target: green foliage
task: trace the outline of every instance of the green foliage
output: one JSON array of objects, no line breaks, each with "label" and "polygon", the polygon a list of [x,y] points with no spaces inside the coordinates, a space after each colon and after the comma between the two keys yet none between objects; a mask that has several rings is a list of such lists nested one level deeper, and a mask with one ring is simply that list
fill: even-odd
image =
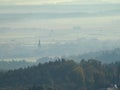
[{"label": "green foliage", "polygon": [[[120,85],[120,69],[119,71],[120,66],[120,62],[113,63],[109,64],[103,64],[99,61],[92,59],[87,61],[83,60],[79,63],[75,63],[74,61],[70,60],[67,61],[63,59],[59,59],[54,62],[50,62],[43,64],[40,63],[36,66],[34,66],[22,69],[23,68],[16,70],[11,70],[7,72],[2,73],[1,71],[0,76],[0,87],[2,88],[6,88],[9,87],[14,88],[11,90],[19,90],[19,88],[21,88],[24,90],[98,90],[101,88],[106,88],[111,84],[116,84]],[[10,90],[8,89],[3,89],[5,90]]]}]

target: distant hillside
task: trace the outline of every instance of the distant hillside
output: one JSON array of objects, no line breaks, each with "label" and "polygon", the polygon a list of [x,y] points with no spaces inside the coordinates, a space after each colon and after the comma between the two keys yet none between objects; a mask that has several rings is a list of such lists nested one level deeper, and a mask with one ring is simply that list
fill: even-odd
[{"label": "distant hillside", "polygon": [[34,65],[36,63],[24,61],[0,61],[0,70],[9,70],[14,69],[23,68]]},{"label": "distant hillside", "polygon": [[86,54],[73,56],[67,57],[67,58],[75,60],[78,62],[82,60],[83,59],[95,59],[99,60],[103,62],[110,63],[111,62],[120,61],[120,48],[115,48],[117,49],[109,50],[102,51],[96,52],[91,52]]},{"label": "distant hillside", "polygon": [[95,57],[97,60],[100,60],[104,62],[111,62],[120,61],[120,48],[115,48],[117,49],[106,51],[105,51],[99,55]]},{"label": "distant hillside", "polygon": [[[64,58],[74,60],[74,61],[79,62],[83,59],[87,59],[85,60],[90,59],[94,59],[99,60],[105,63],[109,63],[113,62],[120,61],[120,48],[117,48],[113,50],[108,50],[96,52],[93,52],[81,55],[75,55],[77,56],[73,55],[75,56],[63,57]],[[0,61],[0,70],[9,70],[13,69],[24,68],[30,66],[35,65],[39,63],[45,63],[50,61],[54,61],[60,58],[63,58],[61,57],[43,57],[39,59],[35,62],[20,61],[8,61],[10,62],[6,61]]]}]

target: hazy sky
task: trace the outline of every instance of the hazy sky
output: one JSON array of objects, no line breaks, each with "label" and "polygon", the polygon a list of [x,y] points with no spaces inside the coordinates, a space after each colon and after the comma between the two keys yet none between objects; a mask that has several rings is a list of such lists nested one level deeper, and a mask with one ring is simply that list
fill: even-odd
[{"label": "hazy sky", "polygon": [[[81,50],[80,48],[82,48],[83,52],[85,52],[84,50],[88,51],[95,50],[103,50],[106,48],[115,48],[119,46],[120,44],[120,0],[0,0],[0,55],[4,57],[10,56],[13,54],[17,55],[17,54],[21,56],[21,55],[33,52],[34,50],[31,51],[31,49],[35,49],[36,46],[38,46],[38,41],[40,40],[43,48],[47,51],[43,52],[46,54],[49,50],[50,55],[52,50],[55,54],[58,50],[61,50],[58,47],[60,44],[66,52],[67,50],[68,44],[70,47],[66,54],[69,53],[69,50],[72,51]],[[77,43],[73,46],[78,48],[74,50],[69,49],[72,47],[70,43]],[[55,43],[52,47],[50,45],[54,43]],[[34,47],[27,47],[29,46],[33,46],[34,44]]]},{"label": "hazy sky", "polygon": [[7,43],[15,41],[13,42],[29,43],[27,42],[28,40],[30,44],[41,39],[42,42],[53,42],[71,40],[75,40],[81,38],[94,38],[104,40],[116,40],[120,39],[120,30],[119,32],[120,26],[120,0],[0,0],[0,44],[3,43],[7,42]]},{"label": "hazy sky", "polygon": [[31,5],[36,4],[53,4],[66,3],[71,3],[69,4],[78,3],[76,4],[81,3],[120,3],[120,0],[0,0],[0,4],[3,5],[13,5],[20,4],[18,5],[29,4],[33,4]]}]

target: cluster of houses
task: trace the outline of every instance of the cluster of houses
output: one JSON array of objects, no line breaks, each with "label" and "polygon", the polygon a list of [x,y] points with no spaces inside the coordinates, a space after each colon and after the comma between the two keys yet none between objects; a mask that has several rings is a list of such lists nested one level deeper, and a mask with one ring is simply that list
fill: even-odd
[{"label": "cluster of houses", "polygon": [[110,86],[110,87],[99,89],[100,90],[119,90],[118,86],[115,84],[113,85]]}]

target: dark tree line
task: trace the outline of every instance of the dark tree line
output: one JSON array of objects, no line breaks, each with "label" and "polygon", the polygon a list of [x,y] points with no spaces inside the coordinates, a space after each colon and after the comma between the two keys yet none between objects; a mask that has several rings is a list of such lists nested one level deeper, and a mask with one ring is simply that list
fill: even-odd
[{"label": "dark tree line", "polygon": [[[22,68],[15,70],[11,70],[7,72],[0,72],[0,90],[99,90],[100,88],[104,88],[108,87],[112,84],[117,84],[119,88],[120,82],[120,62],[113,63],[107,64],[103,64],[99,61],[92,59],[87,61],[83,60],[79,63],[74,62],[73,60],[68,60],[60,59],[53,62],[50,61],[50,62],[43,64],[40,63],[36,66],[29,67],[22,69],[24,68]],[[8,89],[8,88],[12,88],[13,89]]]}]

